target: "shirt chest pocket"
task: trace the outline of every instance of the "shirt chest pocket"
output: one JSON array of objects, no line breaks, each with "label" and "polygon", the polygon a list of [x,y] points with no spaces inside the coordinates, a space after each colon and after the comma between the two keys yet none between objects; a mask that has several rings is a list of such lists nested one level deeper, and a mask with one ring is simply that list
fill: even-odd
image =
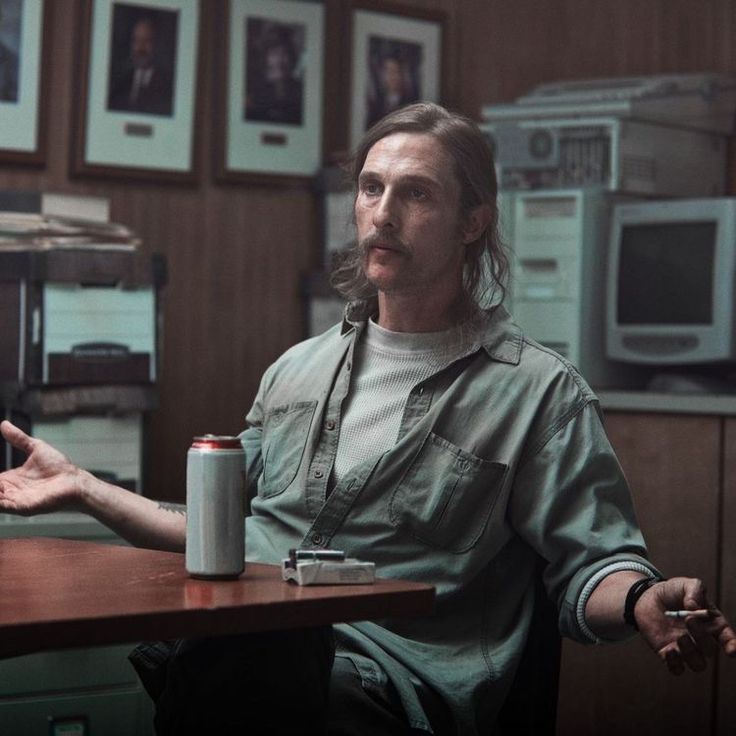
[{"label": "shirt chest pocket", "polygon": [[299,468],[304,452],[314,411],[317,402],[301,402],[278,407],[267,412],[264,419],[263,440],[263,468],[258,494],[264,499],[281,493],[293,482]]},{"label": "shirt chest pocket", "polygon": [[430,434],[391,496],[389,507],[390,518],[394,525],[409,529],[413,536],[428,545],[459,553],[469,550],[477,543],[486,526],[502,488],[507,465],[482,459],[456,446],[435,434]]}]

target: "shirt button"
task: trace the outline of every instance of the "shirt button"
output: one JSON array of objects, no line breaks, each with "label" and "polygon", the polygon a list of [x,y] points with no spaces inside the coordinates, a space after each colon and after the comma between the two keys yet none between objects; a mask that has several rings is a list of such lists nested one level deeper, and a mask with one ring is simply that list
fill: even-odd
[{"label": "shirt button", "polygon": [[346,367],[347,371],[350,371],[352,366],[351,363],[352,362],[347,362]]},{"label": "shirt button", "polygon": [[314,471],[314,477],[319,479],[323,477],[323,471],[319,468]]},{"label": "shirt button", "polygon": [[316,532],[311,535],[311,542],[315,545],[321,545],[323,541],[323,537],[321,533]]},{"label": "shirt button", "polygon": [[424,394],[424,387],[422,386],[418,388],[417,393],[420,397],[421,396]]},{"label": "shirt button", "polygon": [[334,430],[336,425],[335,421],[333,420],[328,420],[325,425],[326,429],[329,430]]}]

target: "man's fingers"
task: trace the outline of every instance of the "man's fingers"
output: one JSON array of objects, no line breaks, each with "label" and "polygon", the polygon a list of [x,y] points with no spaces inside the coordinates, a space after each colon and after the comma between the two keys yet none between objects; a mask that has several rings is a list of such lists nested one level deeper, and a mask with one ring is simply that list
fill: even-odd
[{"label": "man's fingers", "polygon": [[690,635],[701,652],[707,657],[711,657],[715,656],[718,650],[718,646],[714,637],[712,629],[708,621],[692,617],[685,620]]},{"label": "man's fingers", "polygon": [[719,632],[718,640],[727,656],[732,657],[736,657],[736,632],[731,626],[727,625]]},{"label": "man's fingers", "polygon": [[736,633],[728,621],[716,607],[711,605],[709,609],[711,614],[711,618],[699,618],[691,617],[686,619],[687,629],[697,645],[706,656],[714,656],[720,646],[727,656],[736,657]]},{"label": "man's fingers", "polygon": [[705,586],[701,579],[687,578],[683,582],[683,608],[692,610],[700,608],[707,607],[707,594]]},{"label": "man's fingers", "polygon": [[685,633],[678,637],[677,642],[681,656],[685,664],[692,670],[698,672],[705,670],[706,666],[706,661],[703,654],[696,645],[689,633]]},{"label": "man's fingers", "polygon": [[0,430],[3,436],[11,445],[27,454],[31,454],[33,439],[23,431],[7,420],[3,420],[0,424]]},{"label": "man's fingers", "polygon": [[672,648],[664,652],[663,658],[670,672],[674,675],[681,675],[684,671],[685,668],[679,653],[676,649]]},{"label": "man's fingers", "polygon": [[661,655],[665,663],[671,674],[679,676],[685,672],[686,667],[697,672],[703,671],[706,667],[706,661],[688,634],[684,634],[677,638],[677,644],[668,647]]},{"label": "man's fingers", "polygon": [[716,611],[722,622],[719,628],[715,622],[692,617],[686,621],[687,631],[682,633],[678,636],[674,645],[670,645],[660,653],[670,672],[675,675],[680,675],[688,668],[696,672],[704,671],[707,667],[706,657],[714,656],[718,649],[717,641],[728,656],[736,656],[736,633]]}]

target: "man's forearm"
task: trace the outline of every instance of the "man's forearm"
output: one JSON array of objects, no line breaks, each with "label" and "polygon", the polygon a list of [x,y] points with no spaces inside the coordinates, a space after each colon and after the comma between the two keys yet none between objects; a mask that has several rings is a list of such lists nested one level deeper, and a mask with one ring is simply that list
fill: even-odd
[{"label": "man's forearm", "polygon": [[76,510],[89,514],[134,545],[158,549],[184,551],[186,520],[182,507],[175,512],[149,499],[100,480],[72,463],[65,455],[43,441],[32,437],[5,419],[0,424],[0,432],[4,440],[27,456],[23,465],[0,473],[0,511],[27,516],[65,510]]},{"label": "man's forearm", "polygon": [[85,471],[80,471],[79,496],[79,505],[82,510],[95,518],[123,538],[135,546],[172,551],[184,551],[186,524],[186,508],[182,505],[155,501],[100,480]]}]

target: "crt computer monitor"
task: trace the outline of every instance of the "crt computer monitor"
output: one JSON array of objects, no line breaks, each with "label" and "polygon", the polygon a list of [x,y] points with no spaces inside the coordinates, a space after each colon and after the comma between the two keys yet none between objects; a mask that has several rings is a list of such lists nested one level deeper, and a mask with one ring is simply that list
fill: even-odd
[{"label": "crt computer monitor", "polygon": [[719,198],[655,201],[624,204],[613,207],[607,289],[607,353],[610,358],[633,363],[665,365],[736,362],[736,341],[734,333],[736,242],[736,198]]}]

